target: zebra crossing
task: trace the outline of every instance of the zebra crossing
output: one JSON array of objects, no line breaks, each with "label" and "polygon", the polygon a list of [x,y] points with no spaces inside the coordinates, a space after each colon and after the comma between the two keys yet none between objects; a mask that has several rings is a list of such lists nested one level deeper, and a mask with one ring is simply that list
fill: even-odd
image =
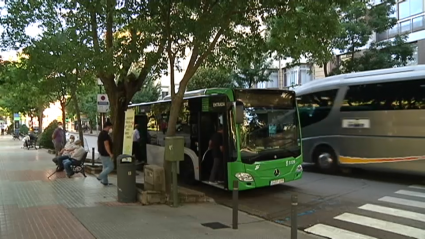
[{"label": "zebra crossing", "polygon": [[377,202],[365,204],[349,212],[345,212],[324,223],[317,224],[305,229],[306,232],[327,238],[334,239],[401,239],[408,238],[425,239],[425,185],[412,185],[405,189],[399,190],[390,195],[378,199]]}]

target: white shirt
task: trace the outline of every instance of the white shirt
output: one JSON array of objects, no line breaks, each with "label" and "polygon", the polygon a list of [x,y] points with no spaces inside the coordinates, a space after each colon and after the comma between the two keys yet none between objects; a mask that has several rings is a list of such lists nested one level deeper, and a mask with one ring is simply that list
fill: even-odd
[{"label": "white shirt", "polygon": [[73,153],[72,152],[71,158],[76,160],[80,161],[85,153],[86,152],[84,148],[80,146],[76,146],[77,148],[76,147]]},{"label": "white shirt", "polygon": [[138,130],[136,128],[133,133],[133,142],[138,142],[140,138],[140,135]]},{"label": "white shirt", "polygon": [[[68,141],[64,147],[65,150],[73,150],[77,148],[77,146],[73,143],[75,142]],[[72,153],[72,151],[64,151],[63,154],[64,155],[70,156]]]}]

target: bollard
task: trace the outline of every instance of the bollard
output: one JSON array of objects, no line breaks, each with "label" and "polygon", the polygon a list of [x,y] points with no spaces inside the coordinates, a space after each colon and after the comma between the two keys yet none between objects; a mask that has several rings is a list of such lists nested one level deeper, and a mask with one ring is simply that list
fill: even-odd
[{"label": "bollard", "polygon": [[238,182],[236,179],[233,183],[233,210],[232,227],[234,229],[238,229],[238,194],[239,189],[238,188]]},{"label": "bollard", "polygon": [[293,194],[291,197],[291,239],[297,239],[297,231],[298,233],[297,226],[297,211],[298,199],[296,194]]},{"label": "bollard", "polygon": [[94,168],[95,160],[95,149],[96,148],[92,147],[92,165]]}]

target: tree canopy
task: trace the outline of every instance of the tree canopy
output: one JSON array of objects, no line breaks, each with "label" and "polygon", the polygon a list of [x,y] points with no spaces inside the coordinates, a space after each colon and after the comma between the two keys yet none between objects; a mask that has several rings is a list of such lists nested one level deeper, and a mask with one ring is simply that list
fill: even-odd
[{"label": "tree canopy", "polygon": [[[340,54],[345,55],[347,59],[342,60],[332,72],[327,72],[327,67],[324,67],[326,76],[330,75],[394,67],[407,65],[412,58],[413,50],[412,45],[406,43],[407,39],[405,36],[396,35],[394,39],[380,42],[374,42],[371,40],[373,33],[380,33],[395,26],[397,20],[393,15],[394,11],[393,7],[396,2],[395,0],[382,0],[381,4],[375,5],[368,1],[354,1],[339,10],[339,26],[334,34],[337,33],[331,40],[326,42],[324,54],[329,54],[334,50],[338,50]],[[322,61],[316,57],[312,56],[310,60],[317,63],[321,66],[326,66],[326,63],[332,60],[331,58],[323,58],[327,61]]]},{"label": "tree canopy", "polygon": [[[6,30],[2,34],[3,47],[18,49],[32,45],[39,38],[57,34],[69,28],[79,44],[84,44],[86,48],[84,66],[102,81],[111,104],[112,120],[114,124],[114,155],[121,154],[125,111],[129,102],[150,76],[162,73],[169,68],[172,102],[167,134],[171,136],[175,134],[175,127],[182,104],[183,94],[189,82],[199,68],[204,65],[210,56],[221,55],[221,59],[227,59],[227,56],[235,53],[241,43],[254,47],[262,48],[268,30],[264,23],[270,22],[278,17],[292,23],[300,23],[306,20],[304,15],[312,10],[318,14],[330,8],[335,9],[351,2],[350,0],[267,0],[263,1],[253,0],[230,0],[226,1],[208,0],[199,1],[174,0],[116,1],[112,0],[98,1],[60,0],[28,1],[10,0],[5,3],[4,9],[8,14],[2,16],[0,22]],[[280,29],[280,35],[284,40],[284,51],[279,51],[280,55],[296,59],[315,50],[316,42],[309,32],[326,32],[314,25],[310,24],[300,26],[305,28],[302,32],[295,26]],[[189,60],[180,83],[178,93],[174,89],[174,71],[176,64],[187,56]],[[34,38],[26,34],[26,28],[31,25],[36,25],[43,30],[42,35]],[[322,26],[327,25],[331,30],[335,21],[331,19],[315,17],[315,24]],[[311,47],[301,51],[301,48],[292,48],[302,39],[311,43]],[[71,61],[72,54],[66,54],[64,62]],[[169,174],[167,173],[167,185],[169,185]],[[334,14],[328,15],[333,18],[338,17]],[[165,170],[169,173],[168,162]]]},{"label": "tree canopy", "polygon": [[157,101],[161,95],[161,86],[158,82],[157,84],[153,78],[148,80],[147,81],[143,87],[134,95],[131,102],[134,103],[140,103]]},{"label": "tree canopy", "polygon": [[214,67],[202,67],[196,72],[187,86],[187,90],[193,90],[209,88],[215,88],[219,87],[230,88],[234,86],[234,83],[229,69]]}]

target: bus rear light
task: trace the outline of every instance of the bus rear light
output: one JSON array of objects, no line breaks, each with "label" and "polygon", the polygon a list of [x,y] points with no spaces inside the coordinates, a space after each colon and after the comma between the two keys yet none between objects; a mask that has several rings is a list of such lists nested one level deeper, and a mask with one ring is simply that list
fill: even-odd
[{"label": "bus rear light", "polygon": [[254,181],[252,176],[250,174],[246,173],[236,173],[235,176],[239,181],[246,182],[250,182]]}]

